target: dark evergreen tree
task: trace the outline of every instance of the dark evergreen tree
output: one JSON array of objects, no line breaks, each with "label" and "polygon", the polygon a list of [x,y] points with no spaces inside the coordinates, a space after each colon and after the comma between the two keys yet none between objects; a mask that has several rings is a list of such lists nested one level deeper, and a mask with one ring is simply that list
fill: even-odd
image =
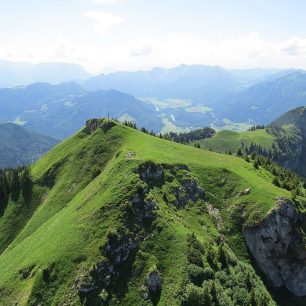
[{"label": "dark evergreen tree", "polygon": [[243,155],[241,148],[240,147],[237,151],[236,155],[240,157],[244,156]]}]

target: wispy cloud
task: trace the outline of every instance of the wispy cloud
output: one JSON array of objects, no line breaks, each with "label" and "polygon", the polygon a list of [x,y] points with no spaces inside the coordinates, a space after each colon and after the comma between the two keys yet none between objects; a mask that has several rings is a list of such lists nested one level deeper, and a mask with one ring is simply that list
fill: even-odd
[{"label": "wispy cloud", "polygon": [[291,56],[297,56],[301,55],[306,54],[306,39],[301,38],[297,37],[292,37],[292,38],[285,42],[284,42],[280,48],[283,52]]},{"label": "wispy cloud", "polygon": [[184,35],[180,33],[170,33],[162,37],[158,36],[128,37],[115,41],[110,44],[108,40],[94,40],[88,44],[81,44],[66,40],[35,45],[30,41],[0,44],[0,58],[14,61],[45,62],[52,61],[73,62],[82,65],[89,71],[93,73],[108,72],[119,70],[146,70],[157,66],[166,67],[172,67],[183,63],[188,64],[196,64],[217,65],[234,68],[249,68],[254,67],[269,68],[273,67],[280,68],[295,68],[306,69],[306,37],[293,37],[278,41],[264,37],[257,33],[251,33],[247,35],[231,36],[213,40],[206,39],[198,36]]},{"label": "wispy cloud", "polygon": [[150,45],[144,44],[143,45],[135,47],[131,50],[130,55],[136,57],[141,56],[145,56],[150,54],[153,52],[153,48]]},{"label": "wispy cloud", "polygon": [[96,32],[101,35],[105,35],[108,32],[114,27],[119,24],[123,21],[123,18],[119,16],[112,13],[96,11],[89,11],[84,14],[85,17],[91,19],[94,23],[94,27]]}]

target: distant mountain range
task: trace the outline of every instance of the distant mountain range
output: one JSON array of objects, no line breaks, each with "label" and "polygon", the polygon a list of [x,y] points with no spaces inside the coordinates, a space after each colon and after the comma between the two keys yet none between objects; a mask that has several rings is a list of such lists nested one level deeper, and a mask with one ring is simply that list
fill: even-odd
[{"label": "distant mountain range", "polygon": [[[156,68],[150,71],[138,72],[120,72],[105,74],[90,78],[83,83],[84,88],[90,91],[113,88],[140,97],[152,97],[162,100],[164,104],[162,113],[166,115],[170,123],[180,128],[195,128],[210,124],[221,127],[225,125],[224,121],[236,122],[250,124],[270,122],[283,113],[293,108],[306,104],[306,73],[301,70],[288,69],[284,70],[278,69],[235,69],[227,70],[217,66],[188,65],[182,65],[171,69]],[[171,103],[175,99],[182,100],[190,104],[175,105]],[[209,109],[203,109],[204,105]]]},{"label": "distant mountain range", "polygon": [[10,123],[0,124],[0,168],[5,168],[21,166],[33,163],[35,161],[41,157],[45,153],[57,144],[59,142],[57,140],[32,131],[26,129],[18,125]]},{"label": "distant mountain range", "polygon": [[[182,65],[175,68],[168,69],[156,68],[150,71],[136,72],[119,72],[102,75],[77,82],[66,82],[55,85],[44,83],[39,83],[13,88],[0,89],[0,120],[4,122],[11,121],[53,137],[60,139],[67,137],[78,130],[87,118],[107,116],[117,118],[122,121],[127,120],[135,121],[139,127],[144,126],[150,130],[166,133],[171,131],[178,132],[191,130],[206,126],[217,128],[246,129],[249,125],[269,123],[282,114],[298,106],[306,105],[306,72],[299,70],[257,69],[235,70],[227,70],[216,66],[188,65]],[[44,73],[45,77],[51,77],[52,74]],[[50,64],[53,68],[58,64]],[[77,77],[77,73],[72,76]]]},{"label": "distant mountain range", "polygon": [[80,129],[84,121],[91,117],[100,116],[117,118],[121,120],[133,120],[140,126],[145,126],[151,130],[158,131],[162,129],[163,125],[162,119],[157,114],[154,106],[139,100],[131,96],[114,90],[110,90],[93,92],[87,92],[80,86],[75,83],[63,83],[55,86],[44,83],[38,83],[29,86],[10,89],[0,89],[0,119],[2,122],[9,121],[24,125],[26,127],[58,139],[63,139]]},{"label": "distant mountain range", "polygon": [[239,92],[231,95],[222,100],[217,101],[220,108],[215,110],[219,118],[228,118],[234,121],[252,121],[258,123],[268,123],[270,122],[285,112],[296,107],[306,105],[306,73],[303,71],[298,71],[281,76],[278,78],[270,80],[257,84]]},{"label": "distant mountain range", "polygon": [[38,64],[36,65],[28,63],[18,63],[2,60],[0,60],[0,88],[9,87],[13,87],[22,85],[26,85],[37,82],[47,82],[53,84],[57,84],[62,82],[73,81],[80,81],[84,80],[91,75],[80,66],[75,64],[61,63],[60,62],[44,63]]},{"label": "distant mountain range", "polygon": [[194,103],[199,103],[211,106],[215,100],[226,96],[231,93],[241,90],[244,86],[244,82],[240,79],[223,68],[216,66],[190,65],[192,66],[183,65],[169,69],[157,68],[150,71],[128,72],[119,72],[108,74],[104,74],[91,78],[84,82],[84,88],[95,91],[101,89],[105,90],[111,88],[128,93],[135,96],[148,97],[154,97],[164,99],[170,98],[173,99],[185,99],[190,100]]},{"label": "distant mountain range", "polygon": [[[232,123],[239,123],[237,127],[259,123],[269,123],[281,114],[295,107],[306,104],[303,94],[305,84],[305,71],[290,69],[235,69],[227,70],[217,66],[188,65],[182,65],[171,69],[156,68],[150,71],[136,72],[119,72],[108,74],[102,74],[96,77],[90,78],[83,83],[84,88],[91,91],[112,88],[140,97],[147,101],[146,97],[153,97],[163,103],[162,111],[156,100],[148,100],[157,106],[157,111],[175,128],[182,129],[186,128],[193,129],[208,125],[221,128]],[[173,100],[180,100],[182,104],[173,103]]]}]

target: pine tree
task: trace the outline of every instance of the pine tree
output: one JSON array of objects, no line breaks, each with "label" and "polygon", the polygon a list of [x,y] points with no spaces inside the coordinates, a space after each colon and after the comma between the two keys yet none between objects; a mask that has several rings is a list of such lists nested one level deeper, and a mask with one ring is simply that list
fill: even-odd
[{"label": "pine tree", "polygon": [[17,201],[19,196],[20,190],[20,185],[19,174],[17,169],[15,169],[12,171],[10,185],[10,190],[12,195],[12,199],[15,201]]},{"label": "pine tree", "polygon": [[243,155],[241,148],[240,147],[237,151],[236,155],[242,157]]},{"label": "pine tree", "polygon": [[210,287],[208,286],[206,286],[204,290],[203,296],[204,302],[203,300],[204,304],[202,305],[207,306],[211,306],[213,305],[211,293],[210,295]]},{"label": "pine tree", "polygon": [[223,242],[219,247],[218,254],[219,261],[221,264],[221,268],[223,269],[227,268],[228,264],[226,251],[225,250]]},{"label": "pine tree", "polygon": [[21,189],[23,197],[26,203],[28,203],[29,202],[32,190],[32,182],[29,169],[27,166],[23,171],[21,175]]},{"label": "pine tree", "polygon": [[258,304],[256,298],[254,289],[252,289],[251,294],[250,301],[250,305],[253,306],[257,306]]},{"label": "pine tree", "polygon": [[253,166],[254,166],[255,169],[259,169],[259,164],[258,159],[256,159]]}]

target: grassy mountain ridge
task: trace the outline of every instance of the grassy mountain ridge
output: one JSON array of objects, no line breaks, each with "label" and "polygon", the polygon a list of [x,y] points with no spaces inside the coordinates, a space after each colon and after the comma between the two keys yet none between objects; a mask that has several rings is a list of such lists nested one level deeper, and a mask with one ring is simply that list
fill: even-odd
[{"label": "grassy mountain ridge", "polygon": [[219,152],[224,152],[222,153],[229,152],[236,153],[239,148],[247,146],[250,146],[252,142],[255,143],[260,143],[264,147],[268,149],[271,148],[273,143],[275,143],[275,137],[267,132],[266,130],[258,130],[254,131],[238,132],[227,130],[223,130],[216,133],[212,138],[204,139],[198,142],[202,145],[201,146],[207,149]]},{"label": "grassy mountain ridge", "polygon": [[[10,243],[0,255],[0,302],[5,305],[17,304],[22,305],[78,305],[82,303],[86,305],[157,305],[201,305],[204,301],[222,305],[245,305],[255,300],[270,305],[275,304],[263,283],[250,264],[250,258],[238,228],[245,224],[256,224],[273,208],[275,196],[289,197],[290,193],[273,185],[271,175],[262,168],[255,170],[252,165],[239,158],[198,149],[154,137],[112,121],[102,120],[90,120],[84,129],[54,148],[32,166],[31,173],[33,184],[32,199],[41,199],[30,204],[29,209],[35,207],[32,214],[24,216],[22,228],[4,228],[12,233]],[[10,202],[2,219],[11,220],[15,218],[14,205],[23,205],[23,199],[21,194],[19,200]],[[206,203],[210,203],[218,212],[216,216]],[[252,190],[244,196],[237,195],[248,188]],[[233,218],[238,212],[243,217],[240,221]]]},{"label": "grassy mountain ridge", "polygon": [[306,149],[305,147],[306,135],[306,131],[305,127],[306,121],[306,112],[305,107],[299,107],[284,114],[275,120],[264,129],[257,129],[254,131],[236,132],[223,130],[217,133],[211,138],[201,140],[200,143],[203,148],[210,149],[219,152],[229,152],[236,153],[240,147],[244,151],[249,148],[250,152],[254,151],[262,155],[269,157],[282,166],[294,171],[300,175],[306,177],[305,161],[304,157]]}]

